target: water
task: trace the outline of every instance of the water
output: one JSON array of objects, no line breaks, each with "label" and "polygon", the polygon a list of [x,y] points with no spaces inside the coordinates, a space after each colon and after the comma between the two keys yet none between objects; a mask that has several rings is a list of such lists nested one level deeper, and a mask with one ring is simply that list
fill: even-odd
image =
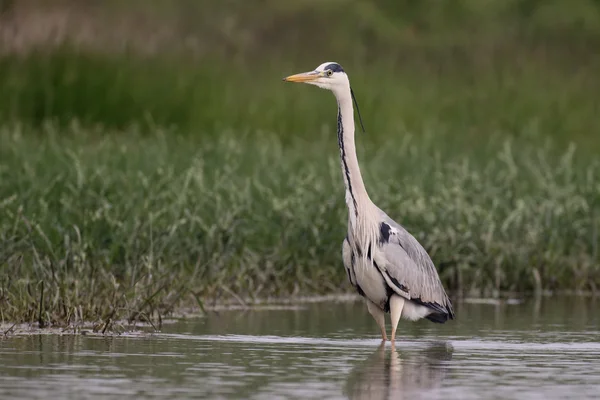
[{"label": "water", "polygon": [[394,350],[389,343],[381,347],[377,328],[362,303],[315,304],[293,310],[232,311],[211,314],[206,317],[164,326],[161,333],[112,337],[42,335],[11,337],[0,340],[0,398],[116,398],[132,395],[138,398],[293,399],[509,399],[600,398],[600,301],[583,298],[535,299],[517,305],[456,304],[457,320],[444,325],[423,321],[418,323],[400,322],[400,336]]}]

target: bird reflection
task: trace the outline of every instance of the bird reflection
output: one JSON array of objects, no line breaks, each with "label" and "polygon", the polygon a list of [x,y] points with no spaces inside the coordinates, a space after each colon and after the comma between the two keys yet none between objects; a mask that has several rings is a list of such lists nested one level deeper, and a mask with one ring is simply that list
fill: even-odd
[{"label": "bird reflection", "polygon": [[370,357],[352,370],[347,380],[345,394],[350,399],[371,399],[375,400],[384,399],[414,399],[416,394],[439,387],[444,379],[448,368],[447,361],[451,361],[453,350],[451,345],[445,342],[437,342],[429,345],[423,350],[404,355],[400,355],[393,344],[390,350],[386,352],[385,343],[382,343]]}]

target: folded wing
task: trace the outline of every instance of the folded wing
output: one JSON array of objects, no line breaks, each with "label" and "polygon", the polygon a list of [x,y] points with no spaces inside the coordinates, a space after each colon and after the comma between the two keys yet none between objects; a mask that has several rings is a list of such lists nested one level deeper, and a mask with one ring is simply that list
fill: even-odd
[{"label": "folded wing", "polygon": [[429,308],[437,315],[432,317],[445,320],[454,318],[453,308],[440,280],[438,273],[429,255],[416,239],[399,224],[394,221],[382,211],[384,222],[380,224],[381,235],[378,254],[375,255],[374,260],[388,284],[397,294]]}]

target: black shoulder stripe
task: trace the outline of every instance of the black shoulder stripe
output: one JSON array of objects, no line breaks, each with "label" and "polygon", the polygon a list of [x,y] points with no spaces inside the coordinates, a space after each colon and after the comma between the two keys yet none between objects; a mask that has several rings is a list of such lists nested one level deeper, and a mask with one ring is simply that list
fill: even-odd
[{"label": "black shoulder stripe", "polygon": [[391,228],[387,223],[383,222],[380,225],[380,242],[381,244],[388,243],[391,232]]}]

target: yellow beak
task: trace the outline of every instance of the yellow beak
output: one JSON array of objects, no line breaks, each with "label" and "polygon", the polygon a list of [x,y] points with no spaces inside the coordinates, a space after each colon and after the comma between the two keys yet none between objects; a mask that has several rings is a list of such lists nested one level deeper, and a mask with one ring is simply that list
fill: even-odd
[{"label": "yellow beak", "polygon": [[313,81],[321,77],[321,74],[317,72],[312,71],[310,72],[301,73],[289,76],[283,79],[284,81],[291,82],[308,82]]}]

